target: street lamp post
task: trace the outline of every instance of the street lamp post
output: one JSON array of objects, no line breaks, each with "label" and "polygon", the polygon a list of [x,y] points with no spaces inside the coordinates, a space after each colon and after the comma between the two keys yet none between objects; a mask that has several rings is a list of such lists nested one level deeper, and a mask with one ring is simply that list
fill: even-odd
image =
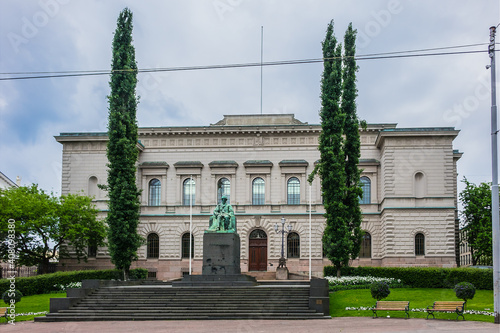
[{"label": "street lamp post", "polygon": [[287,233],[291,232],[292,228],[293,227],[289,224],[287,227],[288,230],[285,230],[285,224],[286,220],[283,216],[281,219],[282,230],[279,230],[279,227],[277,223],[274,226],[275,232],[277,233],[281,233],[282,235],[281,255],[281,257],[279,260],[279,264],[278,268],[285,268],[286,266],[286,260],[284,256],[284,235]]}]

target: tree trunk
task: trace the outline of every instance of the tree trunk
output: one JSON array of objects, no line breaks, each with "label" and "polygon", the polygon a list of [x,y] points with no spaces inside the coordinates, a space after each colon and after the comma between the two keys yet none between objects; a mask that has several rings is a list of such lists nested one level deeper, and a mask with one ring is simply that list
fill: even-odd
[{"label": "tree trunk", "polygon": [[48,258],[44,258],[42,262],[39,266],[40,270],[40,273],[38,274],[45,274],[49,273],[49,260]]}]

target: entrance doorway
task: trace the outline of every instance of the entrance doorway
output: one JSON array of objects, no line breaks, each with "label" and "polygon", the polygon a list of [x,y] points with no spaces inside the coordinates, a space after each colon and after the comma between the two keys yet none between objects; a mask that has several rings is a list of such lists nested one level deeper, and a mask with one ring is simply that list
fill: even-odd
[{"label": "entrance doorway", "polygon": [[260,229],[256,229],[250,233],[249,240],[249,271],[267,271],[267,235],[264,231]]}]

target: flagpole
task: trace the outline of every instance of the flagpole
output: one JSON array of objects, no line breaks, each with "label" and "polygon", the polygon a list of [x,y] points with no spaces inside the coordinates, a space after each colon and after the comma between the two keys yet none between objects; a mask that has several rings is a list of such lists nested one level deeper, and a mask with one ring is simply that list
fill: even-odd
[{"label": "flagpole", "polygon": [[311,213],[312,207],[312,183],[310,183],[309,192],[309,280],[311,280],[312,276],[312,211]]},{"label": "flagpole", "polygon": [[192,218],[193,192],[192,188],[193,184],[192,174],[190,177],[190,223],[189,251],[189,275],[191,275],[192,271],[192,237],[193,239],[192,232]]}]

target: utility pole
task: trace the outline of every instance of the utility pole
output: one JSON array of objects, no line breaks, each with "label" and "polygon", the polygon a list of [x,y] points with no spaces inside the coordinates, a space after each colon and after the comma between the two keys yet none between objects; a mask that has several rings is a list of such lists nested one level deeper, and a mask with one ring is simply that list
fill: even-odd
[{"label": "utility pole", "polygon": [[262,111],[263,105],[262,107],[263,101],[262,103],[263,95],[263,26],[261,26],[261,57],[260,76],[261,81],[260,88],[260,113],[262,116]]},{"label": "utility pole", "polygon": [[495,37],[496,27],[493,25],[490,29],[490,33],[489,56],[491,60],[491,136],[492,158],[492,227],[493,249],[493,278],[494,300],[494,321],[496,324],[500,324],[500,316],[499,312],[500,300],[500,238],[499,198],[498,175],[498,156],[497,137],[498,133],[497,126],[496,84],[495,55]]}]

